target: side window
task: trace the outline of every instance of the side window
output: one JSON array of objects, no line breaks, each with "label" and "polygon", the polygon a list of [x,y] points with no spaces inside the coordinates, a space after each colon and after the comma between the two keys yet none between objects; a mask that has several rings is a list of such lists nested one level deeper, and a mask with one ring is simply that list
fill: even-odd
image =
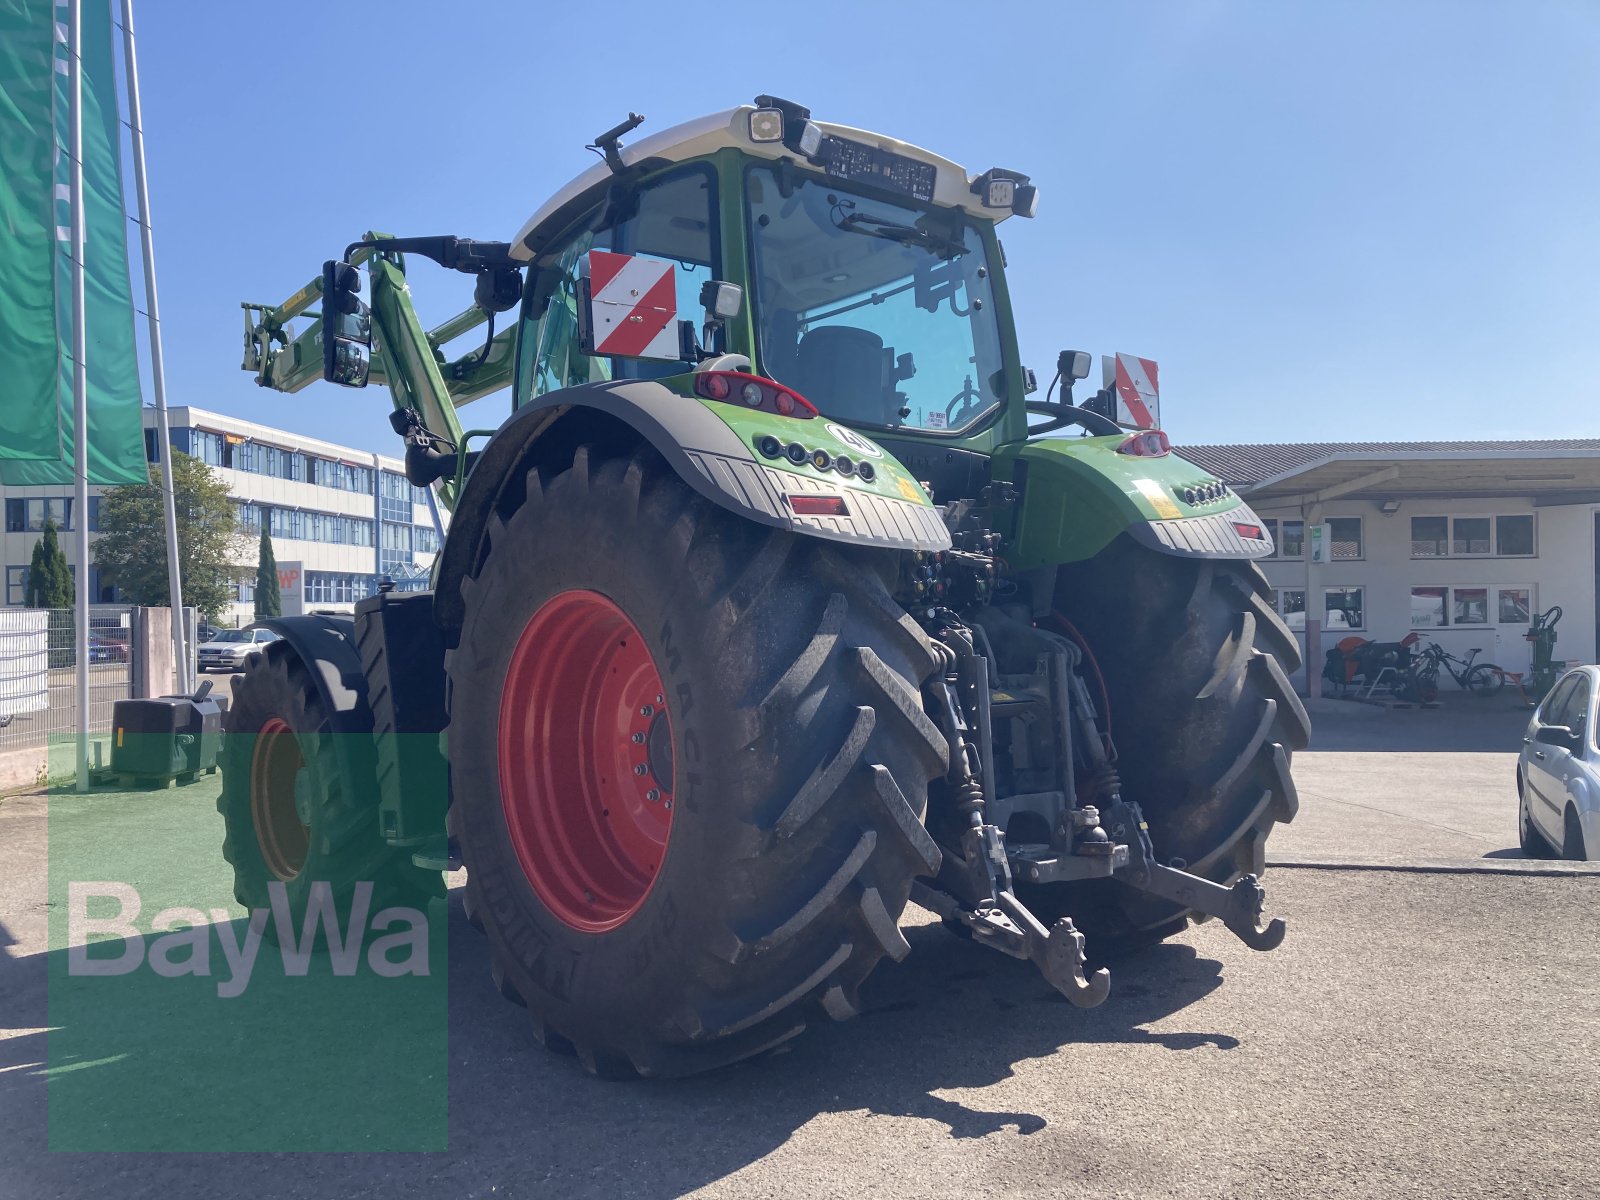
[{"label": "side window", "polygon": [[1553,692],[1546,698],[1540,708],[1538,715],[1539,722],[1544,725],[1555,725],[1564,723],[1559,718],[1571,697],[1576,685],[1576,677],[1560,682]]},{"label": "side window", "polygon": [[1579,676],[1573,689],[1566,702],[1559,711],[1561,718],[1553,723],[1565,725],[1583,735],[1587,729],[1590,700],[1590,686],[1587,676]]},{"label": "side window", "polygon": [[689,371],[691,363],[586,356],[579,349],[577,319],[579,278],[583,256],[595,248],[675,262],[676,299],[680,318],[699,321],[701,285],[713,278],[717,252],[714,176],[708,167],[694,166],[671,172],[639,189],[622,211],[608,217],[602,210],[592,214],[596,225],[582,230],[541,256],[533,293],[548,298],[540,312],[530,304],[523,333],[517,393],[519,402],[560,388],[615,379],[657,378]]}]

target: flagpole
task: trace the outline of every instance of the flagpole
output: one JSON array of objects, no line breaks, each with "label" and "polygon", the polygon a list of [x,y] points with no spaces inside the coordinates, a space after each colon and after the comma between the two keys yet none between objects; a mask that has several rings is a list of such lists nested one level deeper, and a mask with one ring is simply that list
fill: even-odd
[{"label": "flagpole", "polygon": [[171,616],[171,637],[175,659],[177,689],[182,694],[192,693],[194,686],[186,641],[177,532],[174,483],[168,409],[164,375],[164,363],[156,280],[133,20],[133,0],[122,0],[126,83],[145,288],[149,343],[157,423]]},{"label": "flagpole", "polygon": [[68,0],[69,60],[68,64],[70,205],[71,223],[71,285],[75,490],[76,519],[74,527],[77,564],[81,572],[75,583],[75,650],[77,710],[76,787],[79,792],[88,791],[89,662],[88,597],[88,491],[85,296],[84,261],[86,236],[83,191],[81,86],[82,77],[81,0]]}]

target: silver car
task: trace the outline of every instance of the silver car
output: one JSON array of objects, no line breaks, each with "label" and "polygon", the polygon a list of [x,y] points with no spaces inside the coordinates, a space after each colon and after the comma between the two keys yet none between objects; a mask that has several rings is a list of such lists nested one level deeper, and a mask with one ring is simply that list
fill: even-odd
[{"label": "silver car", "polygon": [[1562,857],[1581,860],[1600,854],[1600,744],[1597,739],[1595,702],[1600,685],[1600,667],[1579,665],[1561,676],[1534,714],[1525,733],[1517,773],[1519,839],[1524,852],[1531,857]]},{"label": "silver car", "polygon": [[197,665],[201,672],[217,669],[224,670],[236,670],[242,668],[249,659],[260,653],[267,643],[277,640],[279,635],[265,628],[219,630],[212,639],[198,646]]}]

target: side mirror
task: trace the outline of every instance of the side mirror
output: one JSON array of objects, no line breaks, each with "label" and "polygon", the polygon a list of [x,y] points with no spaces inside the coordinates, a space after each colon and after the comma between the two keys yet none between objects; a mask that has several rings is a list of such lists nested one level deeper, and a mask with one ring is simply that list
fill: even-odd
[{"label": "side mirror", "polygon": [[1575,748],[1579,743],[1579,735],[1570,727],[1562,725],[1546,725],[1538,728],[1535,734],[1535,742],[1571,749]]},{"label": "side mirror", "polygon": [[372,339],[370,309],[361,298],[362,282],[360,269],[347,262],[330,260],[323,265],[322,330],[325,380],[347,387],[365,387],[368,381]]}]

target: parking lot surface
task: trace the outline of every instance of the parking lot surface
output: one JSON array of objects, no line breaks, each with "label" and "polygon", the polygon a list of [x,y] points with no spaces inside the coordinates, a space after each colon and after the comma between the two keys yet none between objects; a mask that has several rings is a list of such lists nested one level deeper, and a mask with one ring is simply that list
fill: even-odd
[{"label": "parking lot surface", "polygon": [[524,1014],[493,991],[483,939],[466,925],[455,890],[450,899],[449,1150],[431,1155],[87,1155],[46,1152],[43,798],[0,802],[0,1128],[6,1129],[0,1196],[572,1197],[953,1196],[1592,1196],[1600,1162],[1593,1126],[1600,1086],[1600,1005],[1594,920],[1600,864],[1531,864],[1516,855],[1511,770],[1521,717],[1479,713],[1507,749],[1455,751],[1453,723],[1417,724],[1434,712],[1320,717],[1314,747],[1297,760],[1302,816],[1272,842],[1268,910],[1290,919],[1289,940],[1274,954],[1254,954],[1211,922],[1113,966],[1112,996],[1100,1009],[1074,1010],[1028,967],[951,937],[918,910],[908,912],[911,957],[880,969],[864,990],[865,1015],[844,1025],[821,1024],[771,1058],[682,1083],[601,1084],[531,1043]]}]

